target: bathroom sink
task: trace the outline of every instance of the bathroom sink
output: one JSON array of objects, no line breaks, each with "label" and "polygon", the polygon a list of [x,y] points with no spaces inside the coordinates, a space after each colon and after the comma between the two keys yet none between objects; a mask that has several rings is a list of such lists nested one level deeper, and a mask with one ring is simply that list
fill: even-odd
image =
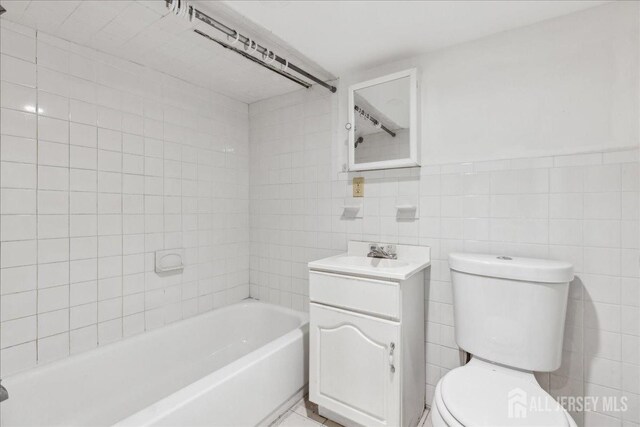
[{"label": "bathroom sink", "polygon": [[405,245],[397,245],[397,259],[375,258],[366,256],[369,252],[369,244],[365,242],[351,242],[346,253],[310,262],[308,265],[311,270],[333,273],[404,281],[430,264],[430,255],[429,248]]},{"label": "bathroom sink", "polygon": [[337,264],[358,267],[364,267],[380,269],[391,269],[404,267],[408,265],[408,263],[400,260],[356,256],[343,255],[335,257],[333,261]]}]

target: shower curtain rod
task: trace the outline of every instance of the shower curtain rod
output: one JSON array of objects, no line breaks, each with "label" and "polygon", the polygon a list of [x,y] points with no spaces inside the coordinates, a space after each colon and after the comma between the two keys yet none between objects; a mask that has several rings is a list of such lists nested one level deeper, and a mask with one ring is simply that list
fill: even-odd
[{"label": "shower curtain rod", "polygon": [[260,60],[260,59],[253,56],[222,41],[218,40],[199,30],[195,29],[194,32],[218,44],[227,49],[231,50],[260,65],[271,70],[292,81],[306,88],[307,89],[311,87],[312,85],[296,77]]},{"label": "shower curtain rod", "polygon": [[[237,31],[214,19],[205,14],[194,7],[186,4],[185,0],[165,0],[167,7],[171,8],[172,3],[177,2],[177,7],[175,7],[176,14],[180,14],[179,10],[187,10],[187,14],[191,17],[194,17],[226,35],[235,39],[244,45],[248,47],[250,51],[257,52],[263,55],[263,58],[268,58],[268,61],[262,61],[268,65],[268,62],[277,62],[282,65],[284,69],[277,73],[291,79],[292,76],[285,72],[288,68],[293,71],[320,85],[334,93],[337,91],[336,87],[329,84],[284,59],[268,49],[249,38],[241,34]],[[204,33],[194,30],[197,34],[204,35]],[[266,67],[276,72],[275,67]],[[256,59],[248,53],[245,57],[249,56]],[[210,37],[211,40],[218,41]],[[233,48],[237,52],[240,50]]]},{"label": "shower curtain rod", "polygon": [[391,130],[381,123],[381,121],[372,116],[370,113],[368,113],[362,108],[355,104],[354,109],[354,110],[359,113],[370,121],[376,126],[379,124],[381,129],[387,133],[391,136],[395,138],[396,137],[396,133]]}]

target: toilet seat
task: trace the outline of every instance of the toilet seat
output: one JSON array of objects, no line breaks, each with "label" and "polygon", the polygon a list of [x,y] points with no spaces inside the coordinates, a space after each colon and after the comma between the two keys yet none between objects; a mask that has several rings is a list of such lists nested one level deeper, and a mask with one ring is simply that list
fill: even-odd
[{"label": "toilet seat", "polygon": [[439,381],[436,386],[434,397],[434,402],[431,409],[431,418],[437,416],[437,420],[433,420],[432,427],[465,427],[457,421],[449,412],[446,406],[443,401],[440,386],[441,388],[441,381]]},{"label": "toilet seat", "polygon": [[[451,427],[474,426],[534,426],[567,427],[576,425],[561,405],[540,387],[535,379],[533,373],[504,367],[475,358],[465,366],[452,370],[443,377],[437,385],[434,402],[440,417]],[[511,401],[512,410],[511,415],[509,411]]]}]

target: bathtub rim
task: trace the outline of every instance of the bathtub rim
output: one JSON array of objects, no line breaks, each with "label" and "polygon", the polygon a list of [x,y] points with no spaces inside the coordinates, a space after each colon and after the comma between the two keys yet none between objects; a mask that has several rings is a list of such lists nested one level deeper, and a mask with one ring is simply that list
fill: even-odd
[{"label": "bathtub rim", "polygon": [[[112,351],[120,345],[129,344],[136,340],[150,339],[165,332],[184,326],[196,323],[206,317],[224,313],[238,307],[243,307],[254,305],[262,306],[283,313],[293,315],[301,322],[295,330],[309,323],[308,313],[291,309],[277,305],[264,302],[249,297],[238,302],[231,304],[186,318],[158,328],[143,332],[85,351],[76,354],[72,354],[64,358],[47,362],[32,368],[17,372],[2,378],[4,385],[8,387],[11,382],[15,380],[26,379],[58,368],[62,366],[70,365],[76,362],[91,358],[95,353]],[[282,338],[292,331],[290,331],[276,339]],[[269,345],[272,341],[264,345]],[[265,346],[261,346],[257,350]]]},{"label": "bathtub rim", "polygon": [[[112,427],[124,427],[146,425],[151,425],[173,412],[185,406],[204,395],[212,389],[226,381],[242,368],[247,369],[270,356],[297,340],[302,339],[309,334],[309,313],[301,312],[270,304],[256,301],[260,304],[279,309],[288,313],[292,313],[300,318],[301,322],[299,326],[247,354],[193,382],[183,388],[179,389],[148,406],[116,422]],[[300,390],[296,390],[296,394],[307,387],[307,383]]]}]

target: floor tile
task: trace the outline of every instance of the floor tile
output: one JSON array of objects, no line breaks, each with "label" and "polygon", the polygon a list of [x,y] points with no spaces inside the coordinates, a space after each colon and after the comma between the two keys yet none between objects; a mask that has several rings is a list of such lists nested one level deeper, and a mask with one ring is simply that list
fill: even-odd
[{"label": "floor tile", "polygon": [[322,426],[322,424],[291,411],[290,410],[278,425],[278,427],[315,427]]},{"label": "floor tile", "polygon": [[[326,427],[343,427],[341,424],[326,418],[318,413],[318,407],[315,403],[308,401],[308,395],[305,395],[304,398],[298,401],[269,427],[281,426],[286,427],[316,427],[324,425]],[[417,427],[424,427],[430,410],[426,408],[419,421]]]},{"label": "floor tile", "polygon": [[327,419],[318,413],[318,406],[314,403],[309,401],[307,396],[306,396],[293,406],[292,411],[300,415],[318,422],[323,424]]},{"label": "floor tile", "polygon": [[428,416],[429,412],[429,409],[425,409],[421,418],[418,424],[418,427],[424,427],[426,424],[426,420]]}]

